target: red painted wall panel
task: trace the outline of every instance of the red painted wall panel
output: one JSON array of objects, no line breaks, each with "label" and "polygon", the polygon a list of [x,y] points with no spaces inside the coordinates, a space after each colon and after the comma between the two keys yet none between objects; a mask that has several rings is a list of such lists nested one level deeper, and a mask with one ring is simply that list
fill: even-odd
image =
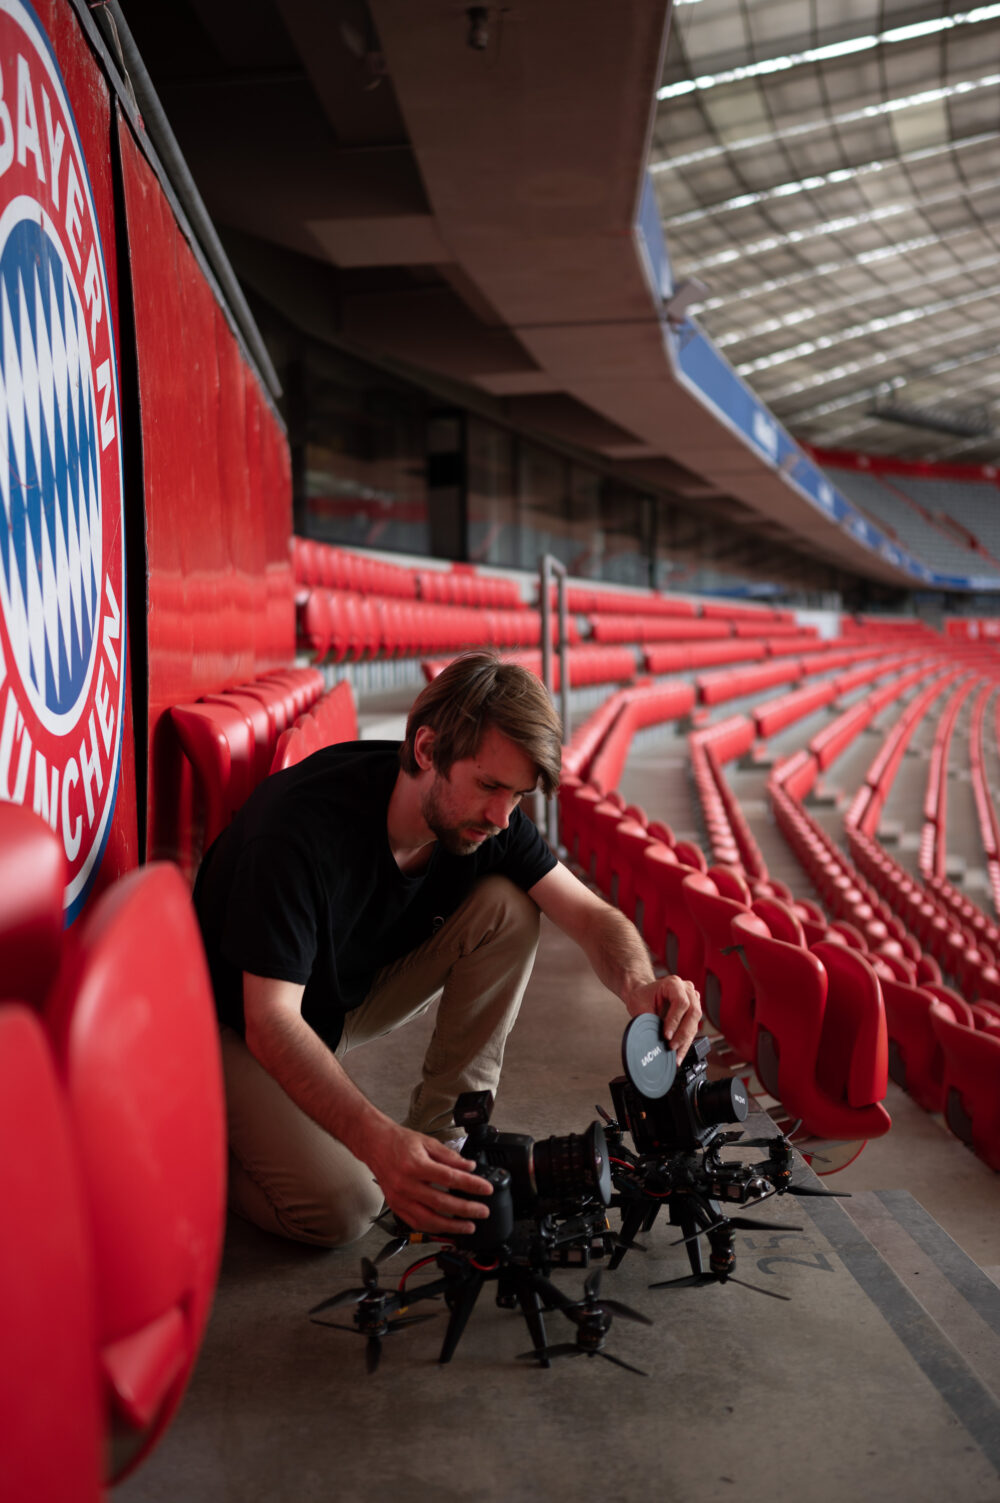
[{"label": "red painted wall panel", "polygon": [[61,834],[68,861],[67,917],[74,918],[99,889],[137,861],[134,752],[127,647],[117,271],[109,92],[70,7],[61,0],[42,0],[35,8],[10,0],[0,17],[0,303],[2,387],[3,553],[0,572],[0,796],[31,806]]},{"label": "red painted wall panel", "polygon": [[294,602],[290,561],[291,495],[289,455],[282,427],[240,349],[127,122],[118,119],[136,339],[146,532],[149,774],[147,854],[174,857],[190,872],[197,814],[189,777],[168,719],[169,706],[244,680],[294,658]]}]

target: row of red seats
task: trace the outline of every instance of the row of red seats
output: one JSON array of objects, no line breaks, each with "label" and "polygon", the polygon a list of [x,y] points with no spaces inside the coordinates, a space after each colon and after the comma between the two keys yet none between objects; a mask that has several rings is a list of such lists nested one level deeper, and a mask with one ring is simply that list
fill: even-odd
[{"label": "row of red seats", "polygon": [[204,808],[203,846],[206,850],[260,781],[269,773],[280,737],[290,724],[316,701],[324,689],[324,678],[318,668],[292,668],[171,708],[171,719],[183,750],[194,771]]},{"label": "row of red seats", "polygon": [[[541,618],[531,609],[496,610],[477,607],[402,601],[318,588],[301,597],[296,608],[299,648],[310,653],[315,662],[369,661],[378,658],[413,657],[480,646],[486,641],[499,648],[531,646],[541,641]],[[579,631],[574,619],[568,623],[569,642],[579,642]],[[553,638],[558,627],[553,622]]]},{"label": "row of red seats", "polygon": [[673,642],[667,645],[646,646],[643,651],[644,665],[649,673],[672,673],[734,663],[761,662],[770,657],[799,656],[803,676],[836,669],[876,655],[884,655],[885,647],[865,646],[843,647],[839,641],[814,641],[796,647],[794,639],[750,638],[731,636],[713,640]]},{"label": "row of red seats", "polygon": [[364,595],[502,610],[523,608],[524,600],[515,580],[479,573],[472,565],[456,564],[446,569],[417,568],[394,563],[388,559],[352,552],[337,545],[293,535],[291,542],[294,583],[304,590],[324,587]]},{"label": "row of red seats", "polygon": [[[634,655],[626,648],[579,645],[567,649],[568,670],[571,689],[610,683],[631,682],[635,677],[636,667]],[[504,654],[505,659],[522,665],[540,677],[542,672],[542,655],[540,651],[511,651]],[[421,666],[425,679],[429,682],[446,667],[450,659],[424,660]],[[554,652],[552,662],[553,689],[557,692],[561,689],[559,655]]]},{"label": "row of red seats", "polygon": [[[754,1065],[789,1114],[801,1120],[805,1130],[817,1136],[867,1138],[888,1130],[889,1118],[881,1104],[888,1083],[885,1025],[878,977],[859,952],[853,952],[836,931],[830,932],[814,907],[802,907],[803,918],[824,933],[830,957],[809,954],[802,935],[801,953],[809,957],[811,989],[797,1008],[798,992],[788,984],[803,966],[800,958],[779,956],[770,945],[773,937],[761,913],[783,914],[784,931],[801,922],[789,905],[789,890],[768,881],[747,882],[735,869],[721,864],[707,869],[703,853],[690,843],[675,842],[668,826],[646,823],[642,809],[625,806],[617,793],[602,798],[596,789],[572,781],[559,791],[562,831],[568,854],[606,895],[638,923],[655,960],[700,986],[707,1014],[741,1058]],[[754,976],[730,947],[744,942],[732,923],[737,915],[753,917]]]},{"label": "row of red seats", "polygon": [[348,680],[342,680],[306,710],[287,728],[278,741],[270,769],[271,773],[283,770],[300,762],[320,749],[337,743],[355,741],[360,735],[353,691]]},{"label": "row of red seats", "polygon": [[677,720],[689,714],[694,707],[695,693],[693,686],[677,679],[656,683],[644,681],[622,691],[619,709],[613,724],[608,727],[589,768],[589,781],[602,790],[615,788],[619,782],[633,737],[642,729]]},{"label": "row of red seats", "polygon": [[936,729],[930,757],[923,811],[924,820],[919,851],[919,870],[925,878],[944,876],[946,863],[948,772],[951,745],[958,716],[965,702],[976,687],[976,680],[969,678],[955,687],[949,697]]},{"label": "row of red seats", "polygon": [[764,859],[747,821],[722,771],[723,764],[749,752],[755,739],[754,723],[745,717],[731,717],[730,719],[691,733],[688,740],[695,790],[700,803],[713,859],[717,863],[741,867],[751,878],[766,879],[768,874]]},{"label": "row of red seats", "polygon": [[[865,887],[865,883],[849,861],[833,862],[835,848],[831,841],[823,855],[835,865],[828,897],[840,897],[846,913],[863,924],[860,929],[846,917],[835,921],[837,940],[859,950],[884,992],[882,1004],[891,1030],[893,1060],[898,1063],[905,1020],[916,1010],[922,1016],[925,1039],[930,1036],[929,1010],[934,1003],[944,1010],[952,1028],[963,1026],[988,1039],[998,1019],[991,1017],[990,1004],[983,998],[970,1009],[955,992],[943,985],[941,965],[933,953],[923,953],[915,936],[909,933],[878,892]],[[561,797],[563,808],[568,811],[569,829],[563,836],[581,849],[584,865],[604,888],[610,880],[627,907],[633,901],[637,883],[629,874],[637,851],[643,851],[652,843],[644,825],[641,811],[630,809],[626,818],[615,795],[603,797],[598,789],[570,782]],[[857,813],[862,815],[871,797],[883,801],[887,790],[879,786],[879,776],[888,769],[889,781],[903,753],[907,737],[891,735],[887,739],[887,749],[876,758],[864,790],[866,797],[855,802]],[[934,904],[925,904],[933,914],[945,904],[948,892],[963,906],[957,915],[968,921],[967,937],[974,961],[979,964],[979,981],[989,987],[991,978],[982,968],[990,953],[984,943],[978,949],[968,901],[941,882]],[[806,795],[818,772],[817,758],[805,751],[785,765],[782,775],[792,796],[797,801]],[[747,1015],[740,1005],[740,990],[745,990],[748,973],[743,954],[739,970],[729,974],[725,991],[731,1002],[722,1009],[729,1034],[739,1035],[738,1019]],[[941,682],[932,682],[900,718],[903,727],[915,725],[920,713],[958,672],[952,667]],[[876,709],[925,676],[932,664],[923,661],[896,685],[886,685],[876,704]],[[665,942],[675,953],[669,958],[673,965],[679,954],[686,956],[688,972],[697,970],[697,961],[692,962],[693,939],[690,932],[670,935]],[[951,1124],[966,1122],[966,1138],[972,1133],[961,1102],[970,1100],[953,1081],[950,1094],[939,1099],[951,1099]],[[664,873],[671,872],[674,882],[680,874],[682,886],[687,876],[678,873],[676,856],[666,861],[659,851],[654,858],[646,857],[662,885]],[[930,1052],[939,1086],[945,1075],[943,1047],[936,1040]],[[647,937],[655,949],[663,918],[653,904]],[[810,929],[814,941],[825,927],[817,909],[811,917],[806,911],[800,922]],[[977,1122],[977,1151],[988,1157],[984,1146],[983,1112],[981,1104],[974,1115]],[[733,729],[722,722],[722,737],[747,735],[738,718]],[[662,825],[652,827],[660,840],[672,850],[670,830]],[[733,822],[728,819],[727,844],[721,846],[722,853],[733,856]],[[934,936],[947,928],[938,915],[935,926],[925,931],[928,942],[933,944]],[[777,1084],[773,1062],[757,1060],[773,1086]],[[794,962],[807,973],[817,978],[816,968],[801,960]],[[944,960],[954,961],[954,947],[940,951]],[[718,985],[713,973],[705,977],[709,992]],[[751,989],[751,1016],[757,1007],[755,982]],[[721,790],[725,785],[720,776],[713,789],[725,803]],[[700,901],[711,909],[713,894],[702,894]],[[715,771],[716,758],[705,759],[709,774]],[[736,962],[719,958],[718,963],[723,970]],[[812,832],[823,845],[822,832],[814,825]],[[749,1047],[747,1034],[742,1037],[744,1057]],[[978,927],[981,935],[986,916],[980,914]],[[744,853],[736,843],[737,858],[742,864]],[[868,668],[863,675],[867,680],[876,675]],[[790,1089],[787,1081],[782,1088],[787,1095]],[[583,727],[580,734],[585,737],[589,728]],[[798,707],[808,713],[803,700]],[[739,810],[734,799],[730,807]],[[647,886],[647,904],[651,896]]]},{"label": "row of red seats", "polygon": [[[950,886],[940,878],[921,888],[859,825],[866,806],[856,800],[848,817],[847,834],[854,863],[849,863],[813,822],[808,839],[800,831],[796,847],[828,906],[840,900],[855,921],[871,910],[867,939],[879,939],[883,923],[890,931],[890,943],[880,940],[873,963],[880,971],[887,1024],[890,1069],[894,1079],[930,1111],[945,1111],[947,1124],[991,1166],[1000,1169],[1000,1115],[995,1108],[1000,1088],[1000,1012],[995,955],[983,935],[995,933],[995,925],[960,894],[961,916],[950,912],[941,892]],[[797,799],[803,797],[818,768],[814,757],[802,752],[788,764],[785,791],[792,781]],[[943,984],[942,970],[953,976],[963,991],[980,999],[970,1006],[958,992]],[[925,710],[945,685],[934,684],[918,698]],[[899,764],[879,755],[883,778]],[[905,919],[907,928],[892,935],[892,919]],[[794,820],[786,811],[780,822],[787,833]],[[812,865],[807,853],[812,840]],[[898,955],[893,937],[904,953]]]},{"label": "row of red seats", "polygon": [[98,897],[72,930],[62,932],[64,856],[48,824],[21,806],[0,803],[0,961],[5,999],[0,1006],[0,1152],[4,1165],[4,1231],[0,1241],[0,1322],[4,1343],[0,1398],[0,1470],[8,1503],[88,1503],[137,1465],[161,1435],[177,1408],[196,1360],[214,1291],[223,1234],[226,1160],[224,1108],[217,1026],[208,972],[187,888],[175,866],[153,863],[122,878]]},{"label": "row of red seats", "polygon": [[293,534],[291,541],[293,575],[296,586],[311,588],[323,586],[338,589],[414,600],[418,592],[416,571],[385,559],[357,554],[331,544]]}]

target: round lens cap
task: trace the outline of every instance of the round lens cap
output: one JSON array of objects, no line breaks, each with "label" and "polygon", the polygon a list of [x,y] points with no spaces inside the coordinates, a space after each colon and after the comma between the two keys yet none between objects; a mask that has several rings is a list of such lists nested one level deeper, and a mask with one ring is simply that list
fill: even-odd
[{"label": "round lens cap", "polygon": [[662,1021],[656,1014],[640,1014],[629,1023],[625,1031],[622,1048],[623,1067],[633,1086],[644,1096],[650,1099],[659,1099],[669,1091],[675,1079],[677,1067],[675,1052],[662,1040]]}]

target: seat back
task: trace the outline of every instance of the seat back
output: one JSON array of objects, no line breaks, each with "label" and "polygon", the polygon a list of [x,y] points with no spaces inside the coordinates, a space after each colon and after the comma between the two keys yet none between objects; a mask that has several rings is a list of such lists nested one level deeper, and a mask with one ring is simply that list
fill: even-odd
[{"label": "seat back", "polygon": [[40,1007],[58,969],[63,928],[63,898],[66,879],[66,863],[62,843],[46,822],[19,804],[0,801],[0,994]]},{"label": "seat back", "polygon": [[204,848],[208,847],[246,800],[253,788],[253,772],[256,746],[252,724],[243,711],[233,704],[196,702],[172,707],[170,715],[182,746],[195,771],[204,799]]},{"label": "seat back", "polygon": [[68,938],[66,959],[46,1013],[53,1047],[68,1096],[88,1204],[95,1253],[101,1362],[120,1441],[118,1471],[129,1469],[148,1450],[173,1414],[194,1363],[214,1288],[223,1231],[226,1140],[217,1022],[200,935],[187,889],[178,870],[164,862],[140,868],[107,890]]},{"label": "seat back", "polygon": [[682,897],[694,922],[701,933],[704,951],[704,979],[702,997],[705,1013],[736,1051],[744,1055],[752,1009],[753,990],[751,978],[738,953],[728,953],[733,943],[730,928],[732,919],[738,914],[749,911],[749,904],[720,892],[711,873],[692,872],[685,877],[682,886]]},{"label": "seat back", "polygon": [[1000,1171],[1000,1039],[989,1033],[970,1028],[948,1016],[940,1003],[936,1002],[931,1007],[931,1024],[943,1051],[944,1115],[949,1128],[964,1141],[995,1171]]},{"label": "seat back", "polygon": [[778,897],[763,894],[754,898],[751,905],[752,911],[764,921],[772,937],[794,945],[805,946],[806,942],[802,922],[790,905]]},{"label": "seat back", "polygon": [[767,1091],[781,1101],[792,1117],[805,1119],[811,1103],[811,1089],[826,1003],[827,977],[821,962],[808,950],[770,936],[761,917],[748,910],[732,917],[731,939],[740,946],[754,986],[755,1068]]},{"label": "seat back", "polygon": [[101,1493],[103,1427],[97,1354],[94,1276],[84,1200],[68,1114],[41,1021],[21,1003],[0,1003],[0,1177],[3,1230],[0,1240],[0,1328],[3,1334],[3,1360],[0,1364],[0,1474],[4,1503],[97,1503]]},{"label": "seat back", "polygon": [[828,994],[816,1070],[817,1084],[835,1100],[842,1100],[852,1107],[862,1107],[881,1102],[886,1094],[888,1078],[888,1040],[884,1004],[879,979],[869,962],[859,952],[833,942],[822,941],[812,949],[828,973]]},{"label": "seat back", "polygon": [[683,881],[694,870],[680,860],[676,849],[653,841],[641,854],[636,873],[636,902],[642,901],[641,932],[655,959],[673,972],[693,982],[701,990],[704,979],[704,946],[700,931],[691,914],[682,894]]},{"label": "seat back", "polygon": [[882,977],[881,982],[886,1018],[889,1052],[889,1074],[925,1110],[935,1112],[943,1110],[943,1055],[932,1028],[930,1014],[934,999],[929,990],[894,979]]}]

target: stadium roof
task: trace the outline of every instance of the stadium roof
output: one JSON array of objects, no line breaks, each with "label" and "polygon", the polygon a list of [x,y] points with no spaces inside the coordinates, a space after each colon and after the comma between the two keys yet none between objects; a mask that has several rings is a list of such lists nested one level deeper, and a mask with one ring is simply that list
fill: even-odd
[{"label": "stadium roof", "polygon": [[649,164],[676,273],[703,282],[709,291],[694,307],[695,317],[738,371],[796,437],[813,445],[945,462],[982,463],[1000,459],[1000,8],[922,0],[675,0]]},{"label": "stadium roof", "polygon": [[[813,410],[853,396],[848,416],[862,425],[867,392],[907,371],[906,402],[943,405],[946,390],[931,369],[952,355],[972,371],[962,408],[996,375],[995,357],[973,362],[974,347],[996,346],[986,309],[1000,312],[988,250],[992,195],[955,194],[933,213],[938,250],[907,248],[886,271],[874,254],[915,238],[914,213],[930,236],[932,205],[880,217],[879,172],[797,189],[811,163],[832,178],[874,133],[831,123],[852,85],[859,109],[884,96],[859,70],[889,79],[894,57],[947,78],[951,50],[968,33],[996,47],[1000,20],[962,21],[946,32],[860,49],[858,38],[940,15],[940,6],[807,5],[805,0],[694,0],[677,6],[665,48],[666,0],[549,0],[479,6],[395,0],[145,0],[125,8],[144,59],[198,187],[242,279],[311,334],[437,380],[525,431],[592,456],[626,481],[674,497],[764,559],[778,546],[897,587],[932,579],[839,499],[771,419],[768,404],[794,433],[815,444],[863,448],[879,434],[896,451],[956,455],[957,439],[885,422],[845,432],[846,418]],[[970,310],[925,312],[906,326],[902,298],[907,279],[927,284],[941,258],[954,273],[949,296],[980,290]],[[757,404],[694,325],[669,317],[680,284],[698,277],[710,286],[699,319],[733,366],[773,359],[747,376],[764,401]],[[955,147],[934,170],[987,176],[988,149]],[[966,278],[948,225],[974,216],[979,248]],[[919,200],[916,163],[903,163],[896,194]],[[810,339],[817,347],[778,364],[772,357]],[[819,56],[854,39],[858,57]],[[844,337],[880,314],[887,328]],[[855,375],[830,376],[831,366],[854,362]],[[980,337],[955,332],[974,318]],[[814,12],[831,32],[807,29]],[[107,7],[94,13],[110,37]]]}]

